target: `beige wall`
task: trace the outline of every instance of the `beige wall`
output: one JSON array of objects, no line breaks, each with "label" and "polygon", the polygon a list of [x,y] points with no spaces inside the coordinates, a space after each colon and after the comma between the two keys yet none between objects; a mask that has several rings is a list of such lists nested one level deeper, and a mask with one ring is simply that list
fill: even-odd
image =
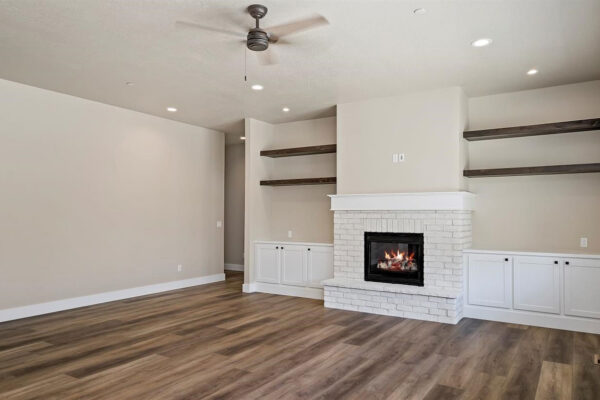
[{"label": "beige wall", "polygon": [[[246,120],[246,271],[246,282],[253,281],[253,271],[247,272],[253,258],[253,242],[257,240],[271,240],[332,243],[333,239],[333,216],[327,195],[336,193],[335,185],[272,187],[258,185],[261,179],[273,179],[336,176],[336,155],[332,154],[277,158],[259,157],[260,150],[292,147],[296,147],[336,143],[336,117],[273,125],[250,119]],[[287,237],[288,230],[292,231],[292,238]]]},{"label": "beige wall", "polygon": [[225,213],[224,230],[225,238],[224,247],[226,264],[234,264],[243,265],[244,261],[244,200],[245,178],[245,148],[244,144],[237,144],[235,145],[227,145],[225,151]]},{"label": "beige wall", "polygon": [[[223,202],[224,139],[222,133],[7,81],[0,82],[0,309],[163,282],[223,273],[223,230],[216,227],[216,220],[223,220]],[[183,272],[177,272],[177,264],[183,264]]]},{"label": "beige wall", "polygon": [[[477,195],[473,224],[473,248],[492,249],[600,253],[600,173],[589,174],[517,177],[502,177],[469,179],[469,190]],[[563,121],[600,117],[600,81],[473,98],[469,99],[469,129],[481,129]],[[469,156],[470,168],[487,168],[600,162],[600,131],[591,132],[475,142],[469,142]],[[579,247],[579,237],[588,237],[589,247],[585,249]]]},{"label": "beige wall", "polygon": [[[337,105],[337,136],[338,152],[337,159],[338,181],[337,190],[339,194],[435,191],[454,191],[464,188],[462,170],[467,161],[465,148],[462,142],[462,134],[466,118],[466,102],[463,91],[459,87],[407,94],[400,96],[374,99]],[[392,153],[405,153],[406,161],[396,164],[392,163]]]}]

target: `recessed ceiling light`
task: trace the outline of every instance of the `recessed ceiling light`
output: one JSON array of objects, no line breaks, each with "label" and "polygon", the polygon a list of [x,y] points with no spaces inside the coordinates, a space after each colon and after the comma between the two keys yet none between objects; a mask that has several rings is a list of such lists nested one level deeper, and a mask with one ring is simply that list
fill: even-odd
[{"label": "recessed ceiling light", "polygon": [[246,140],[246,137],[244,136],[240,136],[241,141],[242,140]]},{"label": "recessed ceiling light", "polygon": [[255,84],[250,87],[254,90],[257,91],[263,90],[263,86],[259,84]]},{"label": "recessed ceiling light", "polygon": [[283,107],[282,110],[284,112],[289,112],[290,110],[291,109],[287,107]]},{"label": "recessed ceiling light", "polygon": [[173,107],[167,107],[167,111],[170,112],[175,113],[173,112],[177,112],[177,108]]},{"label": "recessed ceiling light", "polygon": [[534,68],[530,69],[528,72],[527,70],[527,75],[534,75],[538,73],[538,70]]},{"label": "recessed ceiling light", "polygon": [[128,86],[133,86],[134,84],[134,82],[128,81],[124,83]]},{"label": "recessed ceiling light", "polygon": [[421,15],[426,13],[426,9],[424,8],[418,8],[414,10],[413,9],[413,13],[417,15]]},{"label": "recessed ceiling light", "polygon": [[489,45],[492,43],[492,39],[486,38],[482,38],[476,40],[471,43],[473,47],[484,47]]}]

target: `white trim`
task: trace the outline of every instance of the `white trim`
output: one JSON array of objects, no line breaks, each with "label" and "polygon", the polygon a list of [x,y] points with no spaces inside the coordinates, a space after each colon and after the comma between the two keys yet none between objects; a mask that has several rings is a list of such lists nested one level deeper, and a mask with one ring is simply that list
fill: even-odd
[{"label": "white trim", "polygon": [[464,248],[463,253],[472,254],[495,254],[504,255],[527,256],[543,256],[548,257],[571,258],[600,259],[600,255],[588,254],[566,253],[553,253],[537,252],[515,251],[491,250],[465,249]]},{"label": "white trim", "polygon": [[468,192],[461,191],[457,192],[431,192],[409,193],[357,194],[328,195],[331,199],[331,210],[442,210],[473,210],[473,201],[475,194]]},{"label": "white trim", "polygon": [[242,291],[245,293],[252,293],[256,292],[256,288],[255,283],[244,283],[242,287]]},{"label": "white trim", "polygon": [[217,282],[225,280],[225,274],[221,273],[212,275],[162,283],[96,294],[47,302],[0,310],[0,322],[7,321],[45,314],[103,303],[135,297],[163,292],[200,285]]},{"label": "white trim", "polygon": [[224,269],[230,271],[238,271],[243,272],[244,270],[244,265],[238,264],[233,264],[225,263],[224,265]]},{"label": "white trim", "polygon": [[465,304],[463,310],[463,316],[465,317],[495,321],[528,325],[567,330],[584,332],[596,334],[600,334],[600,320],[594,320],[590,319],[573,317],[515,310],[507,310],[494,308],[474,306]]},{"label": "white trim", "polygon": [[259,240],[255,240],[254,243],[257,244],[264,244],[293,245],[314,246],[320,246],[333,247],[333,243],[327,243],[307,242],[303,242],[275,241]]},{"label": "white trim", "polygon": [[254,283],[249,285],[254,285],[253,287],[254,291],[258,292],[297,297],[301,297],[321,300],[324,298],[323,289],[318,288],[306,287],[292,286],[279,284],[275,284],[259,282]]}]

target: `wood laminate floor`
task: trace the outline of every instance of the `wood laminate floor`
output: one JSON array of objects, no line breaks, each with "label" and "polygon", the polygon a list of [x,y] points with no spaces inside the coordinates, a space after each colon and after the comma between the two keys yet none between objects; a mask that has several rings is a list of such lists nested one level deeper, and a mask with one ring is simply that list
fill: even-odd
[{"label": "wood laminate floor", "polygon": [[298,399],[571,399],[575,400],[600,399],[600,367],[592,364],[592,354],[600,352],[600,335],[596,335],[467,319],[454,326],[429,322],[326,309],[321,301],[264,294],[241,294],[242,273],[228,273],[228,280],[224,282],[120,301],[0,324],[0,399]]}]

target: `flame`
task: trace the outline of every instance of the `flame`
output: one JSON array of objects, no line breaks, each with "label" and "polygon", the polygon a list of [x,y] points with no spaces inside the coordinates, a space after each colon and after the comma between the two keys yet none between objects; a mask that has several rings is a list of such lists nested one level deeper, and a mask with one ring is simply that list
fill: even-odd
[{"label": "flame", "polygon": [[[389,254],[387,251],[384,251],[386,261],[387,260],[399,260],[401,261],[405,259],[407,253],[403,252],[402,253],[399,249],[396,253],[392,249]],[[408,260],[413,260],[414,258],[414,252],[407,257]]]}]

